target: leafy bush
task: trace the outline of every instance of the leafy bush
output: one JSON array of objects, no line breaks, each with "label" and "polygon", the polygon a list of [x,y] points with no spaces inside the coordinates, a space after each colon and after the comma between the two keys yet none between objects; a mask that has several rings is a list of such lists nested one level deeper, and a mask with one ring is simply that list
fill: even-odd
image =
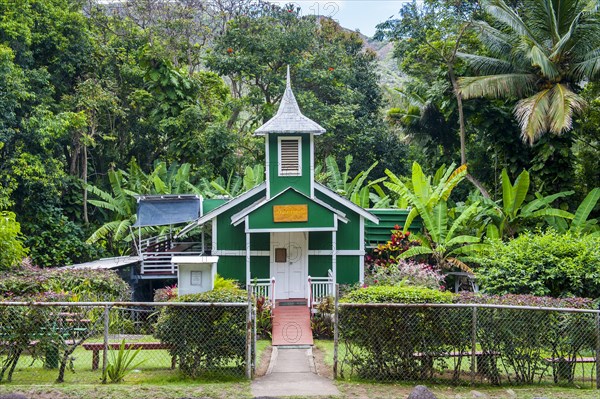
[{"label": "leafy bush", "polygon": [[[345,306],[341,305],[339,313],[340,333],[346,347],[347,357],[343,362],[361,377],[382,380],[413,380],[430,378],[434,370],[434,359],[450,351],[461,353],[465,351],[469,344],[469,317],[463,317],[469,309],[453,309],[426,307],[403,307]],[[450,303],[456,298],[453,294],[423,287],[401,286],[371,286],[350,292],[340,302],[363,303],[401,303],[405,304],[428,303]]]},{"label": "leafy bush", "polygon": [[525,233],[507,243],[497,240],[490,241],[490,248],[475,259],[481,266],[477,271],[480,283],[485,292],[499,295],[510,294],[531,294],[540,296],[545,295],[556,297],[574,296],[600,298],[600,236],[582,235],[571,233],[560,234],[552,230],[545,232]]},{"label": "leafy bush", "polygon": [[386,267],[376,267],[366,274],[365,279],[366,286],[375,285],[410,285],[421,286],[434,289],[438,289],[441,287],[445,277],[431,266],[427,264],[404,260],[398,260],[397,263],[391,263]]},{"label": "leafy bush", "polygon": [[232,290],[236,288],[240,288],[236,280],[232,279],[226,279],[221,276],[217,274],[215,277],[214,285],[213,289],[216,290]]},{"label": "leafy bush", "polygon": [[[512,374],[509,378],[518,383],[533,383],[544,375],[548,368],[547,357],[560,360],[551,364],[555,381],[563,380],[573,382],[574,375],[573,360],[585,351],[592,351],[595,347],[595,315],[591,314],[519,309],[505,309],[479,308],[478,313],[478,340],[483,351],[501,354],[500,361],[507,370],[512,370]],[[596,309],[594,300],[583,298],[564,298],[538,297],[531,295],[510,295],[495,296],[472,294],[463,294],[457,297],[457,302],[464,303],[498,304],[502,305],[590,309]],[[496,369],[493,375],[498,375]],[[497,378],[491,382],[498,382]]]},{"label": "leafy bush", "polygon": [[[9,383],[12,379],[13,373],[22,354],[26,352],[30,355],[32,360],[43,359],[50,348],[56,347],[56,343],[61,339],[58,330],[46,328],[58,317],[56,309],[49,307],[7,306],[1,306],[0,311],[0,336],[3,343],[0,347],[0,383],[5,377]],[[36,345],[31,345],[31,341],[37,341]]]},{"label": "leafy bush", "polygon": [[[197,377],[207,373],[215,372],[242,375],[245,363],[246,326],[247,308],[243,306],[214,306],[188,307],[174,306],[163,308],[158,319],[155,336],[163,342],[171,346],[170,353],[178,359],[180,369],[186,376]],[[247,302],[247,293],[239,288],[214,290],[198,294],[182,295],[173,302]]]},{"label": "leafy bush", "polygon": [[15,219],[15,213],[3,211],[0,214],[0,270],[7,270],[19,264],[19,262],[27,255],[27,249],[23,247],[20,225]]},{"label": "leafy bush", "polygon": [[415,303],[451,303],[455,295],[449,292],[442,292],[437,290],[424,287],[406,286],[371,286],[350,291],[340,302],[359,303],[402,303],[406,304]]},{"label": "leafy bush", "polygon": [[11,272],[0,273],[0,298],[11,299],[26,298],[44,301],[52,301],[58,299],[70,301],[125,301],[130,299],[130,289],[127,283],[120,278],[116,272],[107,270],[77,269],[41,269],[29,266],[25,266]]}]

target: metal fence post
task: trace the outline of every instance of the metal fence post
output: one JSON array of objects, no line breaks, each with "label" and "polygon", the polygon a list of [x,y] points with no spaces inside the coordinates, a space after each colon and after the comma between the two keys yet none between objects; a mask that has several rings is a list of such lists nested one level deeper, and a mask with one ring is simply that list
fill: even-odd
[{"label": "metal fence post", "polygon": [[338,356],[339,334],[338,321],[339,301],[338,303],[339,297],[339,284],[335,283],[334,304],[334,341],[333,364],[333,369],[334,379],[336,379],[338,375]]},{"label": "metal fence post", "polygon": [[251,287],[252,286],[248,285],[247,294],[247,299],[248,303],[247,310],[247,315],[246,338],[246,376],[249,380],[252,376],[252,367],[251,363],[252,359],[252,304]]},{"label": "metal fence post", "polygon": [[596,351],[595,355],[596,373],[596,389],[600,389],[600,313],[597,312],[595,316],[596,326],[595,325],[596,335]]},{"label": "metal fence post", "polygon": [[253,320],[253,343],[252,364],[252,374],[254,375],[256,370],[256,366],[257,346],[257,312],[256,297],[253,302],[253,314],[252,312]]},{"label": "metal fence post", "polygon": [[472,318],[471,341],[471,383],[473,384],[475,383],[476,367],[477,358],[476,353],[476,344],[477,322],[477,307],[473,305],[472,312]]},{"label": "metal fence post", "polygon": [[105,304],[104,311],[104,329],[103,336],[104,340],[103,351],[102,377],[102,382],[104,385],[107,381],[107,377],[108,355],[108,350],[109,320],[109,306]]}]

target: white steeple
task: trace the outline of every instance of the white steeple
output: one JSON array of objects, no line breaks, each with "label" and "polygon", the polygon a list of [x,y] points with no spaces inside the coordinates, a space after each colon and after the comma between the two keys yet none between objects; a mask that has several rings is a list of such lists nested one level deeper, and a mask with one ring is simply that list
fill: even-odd
[{"label": "white steeple", "polygon": [[318,135],[325,133],[325,129],[315,122],[304,116],[301,112],[291,88],[290,69],[288,64],[287,69],[287,77],[286,88],[281,100],[277,114],[254,132],[255,135],[264,135],[270,133],[311,133]]}]

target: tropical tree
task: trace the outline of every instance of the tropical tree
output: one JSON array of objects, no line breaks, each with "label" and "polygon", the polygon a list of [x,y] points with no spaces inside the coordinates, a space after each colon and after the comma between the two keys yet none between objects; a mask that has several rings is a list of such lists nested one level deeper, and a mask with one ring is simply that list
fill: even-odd
[{"label": "tropical tree", "polygon": [[464,77],[459,80],[459,91],[465,99],[481,97],[519,99],[514,109],[514,114],[520,125],[522,139],[532,144],[542,135],[548,132],[559,135],[572,129],[573,116],[581,111],[586,105],[584,98],[578,94],[581,84],[600,79],[600,13],[597,1],[569,0],[565,1],[547,0],[524,0],[514,9],[502,0],[482,0],[482,6],[492,20],[492,24],[482,21],[473,22],[480,38],[489,51],[489,55],[461,54],[457,55],[469,63],[476,76]]},{"label": "tropical tree", "polygon": [[486,235],[491,238],[513,237],[525,227],[526,223],[538,218],[556,218],[573,219],[573,215],[565,210],[550,207],[553,202],[560,198],[572,195],[574,191],[567,191],[545,196],[537,193],[534,200],[525,203],[530,187],[530,176],[528,172],[524,170],[512,184],[505,168],[502,173],[502,200],[499,204],[488,199],[484,199],[484,204],[488,205],[487,214],[491,222],[487,226]]},{"label": "tropical tree", "polygon": [[0,270],[5,270],[17,265],[27,254],[28,250],[23,246],[23,238],[20,231],[20,224],[15,219],[15,213],[4,211],[0,211]]},{"label": "tropical tree", "polygon": [[419,164],[414,162],[412,172],[412,189],[400,179],[391,172],[386,172],[390,180],[383,183],[390,190],[405,198],[412,207],[404,227],[405,233],[417,215],[421,217],[425,229],[425,233],[415,234],[420,241],[420,245],[412,247],[399,256],[404,259],[421,255],[428,255],[442,269],[451,269],[455,267],[465,271],[471,270],[465,262],[469,256],[479,251],[485,246],[479,237],[463,233],[465,226],[479,211],[479,202],[474,202],[455,218],[451,220],[448,202],[452,190],[466,177],[467,171],[466,164],[456,169],[454,163],[448,168],[443,167],[438,170],[435,176],[426,176]]}]

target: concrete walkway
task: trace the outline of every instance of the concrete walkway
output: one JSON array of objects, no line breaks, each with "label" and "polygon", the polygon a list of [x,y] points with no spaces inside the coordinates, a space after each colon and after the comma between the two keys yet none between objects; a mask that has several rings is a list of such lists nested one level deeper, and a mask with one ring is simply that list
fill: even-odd
[{"label": "concrete walkway", "polygon": [[337,388],[332,381],[317,374],[311,347],[305,348],[295,348],[273,347],[271,358],[268,370],[266,375],[253,381],[251,387],[252,395],[256,397],[272,397],[295,396],[305,397],[310,396],[334,396],[340,394]]}]

